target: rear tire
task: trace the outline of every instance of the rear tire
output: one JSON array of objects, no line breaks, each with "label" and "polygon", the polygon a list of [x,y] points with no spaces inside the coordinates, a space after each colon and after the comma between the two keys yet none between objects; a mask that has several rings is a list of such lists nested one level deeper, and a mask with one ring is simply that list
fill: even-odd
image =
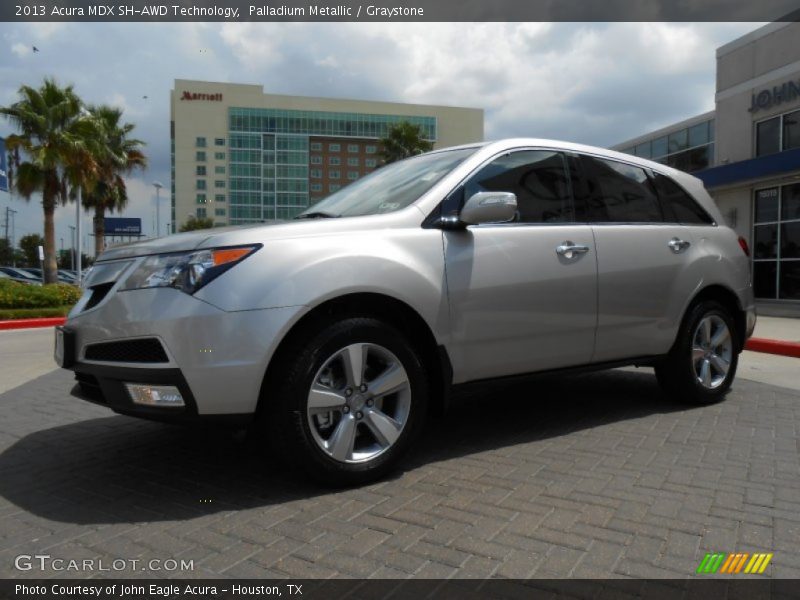
[{"label": "rear tire", "polygon": [[324,483],[339,486],[361,484],[381,477],[394,468],[408,451],[421,430],[426,415],[429,389],[427,375],[416,350],[397,329],[375,318],[355,317],[320,326],[301,335],[290,344],[283,356],[283,360],[264,392],[264,402],[270,403],[265,411],[262,431],[266,430],[288,462],[301,468],[313,478]]},{"label": "rear tire", "polygon": [[737,333],[734,319],[727,308],[718,302],[709,300],[699,302],[691,306],[682,324],[675,343],[666,358],[655,366],[656,376],[662,388],[677,400],[696,405],[708,405],[722,400],[729,390],[736,373],[738,362]]}]

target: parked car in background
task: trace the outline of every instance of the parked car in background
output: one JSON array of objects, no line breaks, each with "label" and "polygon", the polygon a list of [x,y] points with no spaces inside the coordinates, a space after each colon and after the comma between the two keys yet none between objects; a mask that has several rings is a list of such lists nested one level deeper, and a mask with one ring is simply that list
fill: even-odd
[{"label": "parked car in background", "polygon": [[[699,179],[661,164],[604,149],[538,139],[515,139],[440,150],[387,165],[310,207],[292,223],[185,233],[107,250],[96,261],[81,298],[56,334],[56,360],[76,373],[78,395],[124,414],[162,420],[218,419],[246,423],[273,442],[284,458],[324,481],[340,483],[364,482],[388,472],[408,451],[431,409],[444,410],[450,389],[473,382],[550,371],[601,369],[626,365],[653,366],[661,386],[678,400],[703,405],[721,400],[735,379],[738,356],[756,324],[747,245],[729,228]],[[501,397],[488,410],[504,410]]]},{"label": "parked car in background", "polygon": [[35,276],[20,268],[5,266],[0,267],[0,271],[13,280],[22,283],[33,285],[41,285],[41,279],[35,277]]},{"label": "parked car in background", "polygon": [[[41,268],[26,267],[21,269],[30,274],[34,276],[41,282],[43,277],[42,270]],[[63,283],[74,284],[76,283],[75,279],[62,274],[59,269],[56,274],[59,283]]]}]

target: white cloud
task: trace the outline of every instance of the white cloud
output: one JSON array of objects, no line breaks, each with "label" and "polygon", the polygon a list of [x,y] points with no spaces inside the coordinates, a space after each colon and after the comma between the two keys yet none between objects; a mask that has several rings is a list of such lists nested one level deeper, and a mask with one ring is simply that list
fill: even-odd
[{"label": "white cloud", "polygon": [[23,58],[32,53],[32,47],[19,42],[12,44],[11,48],[12,52],[19,57]]},{"label": "white cloud", "polygon": [[[175,78],[260,83],[271,93],[370,99],[481,107],[485,109],[487,138],[529,135],[607,145],[713,108],[715,48],[758,26],[744,23],[388,23],[238,23],[234,24],[70,23],[24,24],[0,23],[0,43],[6,47],[6,60],[0,66],[0,105],[13,102],[20,84],[38,85],[45,76],[56,76],[61,83],[74,83],[77,92],[89,103],[112,103],[124,108],[124,119],[136,123],[135,137],[145,140],[151,167],[129,179],[131,203],[124,216],[140,216],[148,233],[153,223],[153,179],[169,183],[169,92]],[[41,232],[41,207],[35,200],[22,207],[17,217],[18,232]],[[58,237],[70,235],[66,226],[74,220],[74,208],[58,209]],[[168,213],[168,187],[162,190],[162,224]],[[11,132],[8,124],[0,119],[0,137]],[[0,210],[8,203],[0,195]],[[42,52],[29,53],[35,44]]]}]

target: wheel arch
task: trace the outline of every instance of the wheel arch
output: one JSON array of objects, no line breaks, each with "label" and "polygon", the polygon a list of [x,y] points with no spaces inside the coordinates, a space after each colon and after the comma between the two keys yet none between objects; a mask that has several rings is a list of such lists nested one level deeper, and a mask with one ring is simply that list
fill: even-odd
[{"label": "wheel arch", "polygon": [[746,331],[747,327],[746,318],[746,314],[737,295],[730,289],[722,285],[717,284],[713,284],[705,287],[698,291],[687,305],[682,318],[681,325],[684,322],[693,306],[700,302],[711,300],[718,302],[728,309],[733,317],[736,330],[736,346],[735,351],[740,352],[743,350],[746,339]]},{"label": "wheel arch", "polygon": [[335,297],[327,300],[313,308],[300,318],[286,333],[276,348],[268,365],[260,390],[257,409],[257,414],[263,413],[269,405],[269,390],[274,388],[275,379],[281,375],[283,362],[290,359],[288,351],[297,339],[307,335],[321,324],[346,317],[371,317],[379,319],[393,326],[408,337],[410,342],[417,348],[430,380],[430,408],[434,414],[441,414],[446,410],[452,379],[452,369],[446,349],[438,343],[429,325],[413,307],[394,297],[374,292],[358,292]]}]

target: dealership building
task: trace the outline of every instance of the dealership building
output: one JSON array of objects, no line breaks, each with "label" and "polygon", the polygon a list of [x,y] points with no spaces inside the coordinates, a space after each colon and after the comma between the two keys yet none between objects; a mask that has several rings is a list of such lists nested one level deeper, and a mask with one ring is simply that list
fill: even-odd
[{"label": "dealership building", "polygon": [[191,216],[212,218],[215,226],[232,225],[292,218],[312,203],[374,170],[381,162],[379,142],[391,125],[404,121],[420,126],[424,137],[438,148],[483,140],[483,110],[479,109],[264,94],[262,86],[185,80],[176,80],[171,95],[172,222],[174,229]]},{"label": "dealership building", "polygon": [[621,143],[615,149],[655,160],[692,173],[703,180],[729,225],[747,240],[751,249],[755,296],[761,300],[798,304],[800,300],[800,42],[800,23],[771,23],[717,49],[715,110]]}]

